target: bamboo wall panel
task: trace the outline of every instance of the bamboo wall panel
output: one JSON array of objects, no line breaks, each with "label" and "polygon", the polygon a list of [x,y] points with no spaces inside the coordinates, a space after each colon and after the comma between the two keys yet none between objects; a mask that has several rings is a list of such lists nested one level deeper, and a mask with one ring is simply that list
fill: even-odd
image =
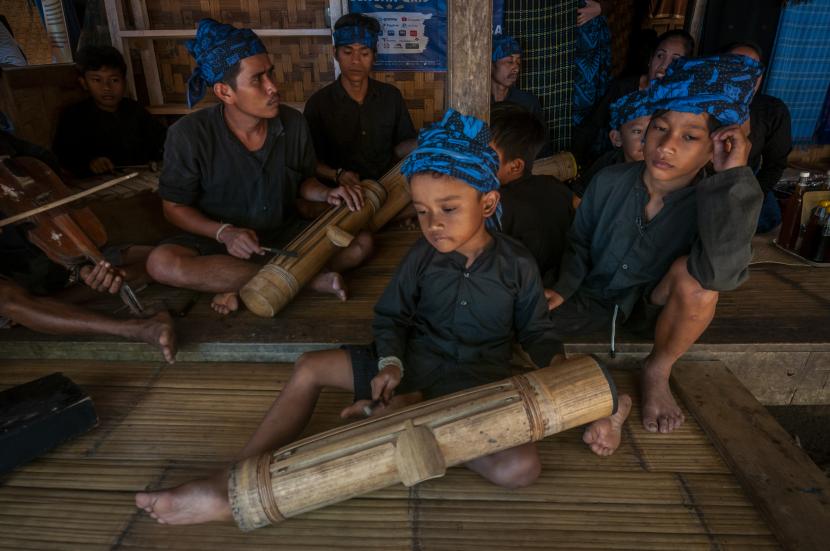
[{"label": "bamboo wall panel", "polygon": [[329,4],[328,0],[145,0],[151,29],[172,29],[193,28],[201,18],[209,17],[238,26],[244,26],[253,28],[296,29],[326,28],[325,11]]},{"label": "bamboo wall panel", "polygon": [[416,129],[422,128],[426,124],[440,120],[445,110],[446,84],[446,74],[431,72],[377,72],[373,74],[373,78],[393,85],[401,90]]}]

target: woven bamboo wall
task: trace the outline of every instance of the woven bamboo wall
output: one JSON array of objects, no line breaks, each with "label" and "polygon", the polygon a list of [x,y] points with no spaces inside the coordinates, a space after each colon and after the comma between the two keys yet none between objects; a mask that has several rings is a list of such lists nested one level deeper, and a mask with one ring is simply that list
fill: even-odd
[{"label": "woven bamboo wall", "polygon": [[445,94],[446,74],[429,72],[378,72],[372,75],[378,80],[394,85],[400,89],[405,99],[416,129],[440,119],[445,109]]},{"label": "woven bamboo wall", "polygon": [[154,29],[172,29],[193,28],[200,19],[208,17],[238,26],[257,28],[290,29],[326,28],[325,11],[329,0],[145,0],[150,27]]}]

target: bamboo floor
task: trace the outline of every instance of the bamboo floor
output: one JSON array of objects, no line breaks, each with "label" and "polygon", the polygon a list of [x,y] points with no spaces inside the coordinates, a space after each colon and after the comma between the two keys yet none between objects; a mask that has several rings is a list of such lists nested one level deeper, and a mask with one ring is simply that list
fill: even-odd
[{"label": "bamboo floor", "polygon": [[[0,548],[12,550],[103,549],[303,549],[455,550],[582,549],[777,549],[776,538],[688,410],[686,424],[671,436],[647,434],[642,428],[637,404],[624,430],[624,442],[611,458],[597,458],[582,443],[578,428],[549,438],[539,444],[544,473],[535,485],[516,491],[499,489],[463,468],[451,468],[446,477],[408,488],[399,485],[244,535],[231,523],[184,527],[162,526],[132,506],[134,491],[167,487],[209,473],[227,461],[242,445],[289,376],[290,365],[262,363],[184,363],[30,360],[0,361],[0,390],[60,370],[90,392],[100,416],[99,427],[0,479]],[[350,397],[340,392],[324,392],[307,433],[315,433],[340,424],[337,414]],[[619,369],[613,373],[621,390],[637,395],[634,372]]]}]

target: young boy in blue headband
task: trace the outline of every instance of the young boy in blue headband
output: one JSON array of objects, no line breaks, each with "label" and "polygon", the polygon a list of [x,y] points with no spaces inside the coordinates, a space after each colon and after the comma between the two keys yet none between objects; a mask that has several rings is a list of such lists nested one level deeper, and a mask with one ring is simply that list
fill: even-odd
[{"label": "young boy in blue headband", "polygon": [[[532,257],[518,242],[489,229],[500,214],[497,172],[498,156],[489,145],[490,133],[483,121],[450,110],[441,122],[421,131],[417,149],[406,159],[401,172],[408,178],[423,237],[404,258],[375,308],[374,344],[304,354],[296,363],[294,373],[239,457],[244,458],[286,445],[298,437],[311,416],[322,388],[335,387],[355,392],[355,403],[342,412],[342,417],[361,416],[373,401],[379,401],[376,412],[510,377],[511,345],[515,336],[537,366],[548,366],[563,347],[553,338],[540,278]],[[136,503],[163,523],[191,523],[231,519],[227,496],[227,470],[210,479],[192,482],[169,491],[137,494]],[[539,476],[541,465],[535,444],[531,443],[468,462],[467,467],[496,484],[512,489],[530,484]],[[610,455],[619,444],[622,424],[630,411],[631,399],[621,395],[617,413],[588,426],[583,438],[598,455]]]},{"label": "young boy in blue headband", "polygon": [[[751,240],[763,198],[751,169],[747,167],[750,145],[740,125],[745,122],[760,64],[746,56],[726,55],[709,58],[677,60],[662,80],[655,82],[634,106],[653,114],[645,136],[644,162],[615,165],[599,172],[589,186],[572,225],[559,279],[546,293],[559,338],[610,327],[613,353],[616,321],[654,327],[654,347],[644,363],[642,390],[644,427],[651,432],[671,433],[685,420],[669,389],[669,377],[673,364],[692,346],[713,319],[719,292],[735,289],[747,278]],[[711,163],[715,173],[704,170]]]}]

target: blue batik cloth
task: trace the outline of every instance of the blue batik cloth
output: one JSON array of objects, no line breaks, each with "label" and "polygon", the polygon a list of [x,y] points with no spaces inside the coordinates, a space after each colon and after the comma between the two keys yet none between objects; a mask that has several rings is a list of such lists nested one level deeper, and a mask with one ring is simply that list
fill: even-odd
[{"label": "blue batik cloth", "polygon": [[266,52],[265,46],[252,30],[245,28],[239,29],[227,24],[220,23],[210,18],[199,20],[195,39],[186,41],[186,48],[196,61],[197,65],[187,82],[187,104],[191,108],[203,98],[206,92],[206,87],[221,81],[226,71],[245,58]]},{"label": "blue batik cloth", "polygon": [[830,0],[812,0],[808,2],[787,2],[782,10],[775,42],[770,58],[769,69],[765,82],[764,92],[785,102],[791,114],[793,144],[811,143],[830,82]]},{"label": "blue batik cloth", "polygon": [[626,123],[641,117],[650,116],[653,112],[647,102],[648,94],[648,89],[636,91],[621,97],[610,105],[610,128],[619,130]]},{"label": "blue batik cloth", "polygon": [[696,114],[707,113],[723,125],[741,124],[749,118],[749,106],[753,96],[755,83],[762,73],[762,67],[760,63],[746,56],[730,54],[699,58],[679,58],[670,65],[662,79],[651,81],[645,97],[640,99],[652,113],[658,110],[669,110]]},{"label": "blue batik cloth", "polygon": [[[400,171],[408,180],[415,174],[423,172],[438,172],[461,180],[483,193],[499,189],[498,171],[499,161],[496,151],[490,146],[491,134],[487,125],[481,120],[471,116],[464,115],[450,108],[441,121],[422,129],[419,134],[417,147],[405,160]],[[500,220],[502,211],[500,203],[496,209],[495,220],[488,219],[488,226],[497,225]]]},{"label": "blue batik cloth", "polygon": [[492,61],[494,62],[506,57],[514,55],[522,55],[522,50],[520,45],[516,39],[509,35],[504,34],[502,35],[494,35],[492,39]]},{"label": "blue batik cloth", "polygon": [[[611,34],[604,16],[600,15],[592,19],[575,30],[573,109],[572,117],[574,125],[578,126],[592,110],[596,103],[606,94],[610,80],[611,62]],[[585,7],[585,0],[581,0],[578,7]]]},{"label": "blue batik cloth", "polygon": [[378,37],[377,33],[373,32],[365,26],[354,25],[352,26],[344,26],[335,30],[333,36],[335,46],[345,46],[353,44],[361,44],[375,51],[377,45]]}]

